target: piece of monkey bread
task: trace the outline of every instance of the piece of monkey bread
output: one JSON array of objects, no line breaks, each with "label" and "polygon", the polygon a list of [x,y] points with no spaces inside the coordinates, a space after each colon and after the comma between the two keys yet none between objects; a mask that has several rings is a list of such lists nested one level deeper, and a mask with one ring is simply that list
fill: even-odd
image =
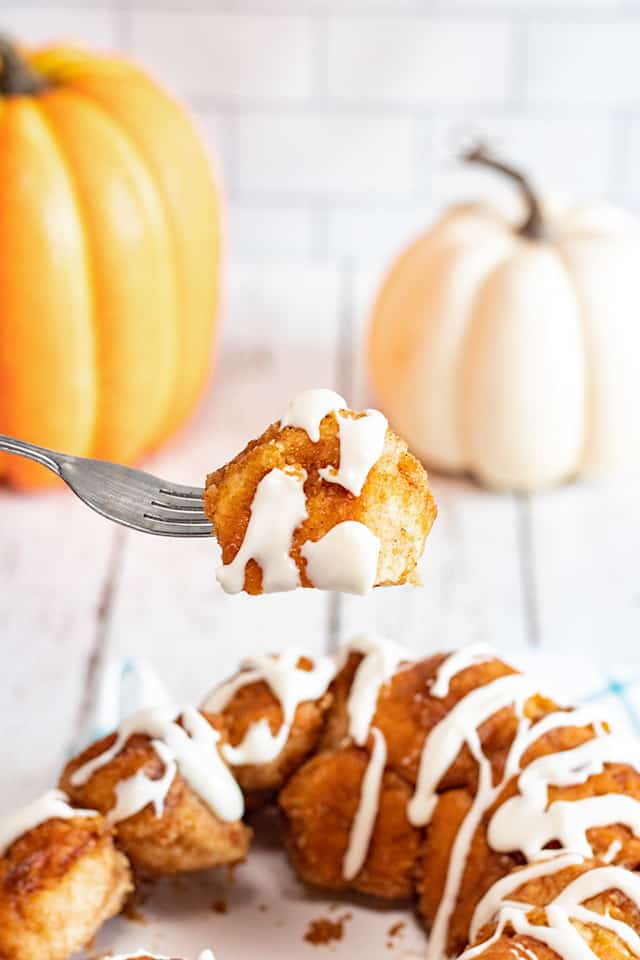
[{"label": "piece of monkey bread", "polygon": [[310,884],[332,890],[352,889],[386,899],[411,898],[415,892],[415,867],[420,848],[421,831],[411,826],[407,817],[407,807],[411,798],[411,789],[405,781],[391,770],[384,771],[380,786],[377,815],[366,853],[353,871],[348,870],[348,859],[354,822],[369,761],[369,750],[351,746],[318,753],[290,779],[280,794],[279,803],[287,825],[287,846],[292,863],[300,877]]},{"label": "piece of monkey bread", "polygon": [[437,512],[425,470],[400,438],[389,429],[383,415],[374,409],[356,413],[348,409],[343,398],[329,390],[311,390],[296,397],[281,420],[274,423],[230,462],[207,477],[204,503],[222,552],[223,565],[216,574],[226,592],[256,594],[294,589],[299,586],[366,594],[372,587],[419,582],[416,566]]},{"label": "piece of monkey bread", "polygon": [[[118,846],[126,853],[136,870],[147,875],[175,874],[235,864],[245,859],[252,832],[242,821],[244,806],[241,792],[221,756],[216,742],[204,743],[189,739],[177,723],[166,723],[166,738],[175,749],[171,750],[157,738],[162,729],[146,724],[151,733],[141,732],[146,723],[131,719],[128,726],[94,744],[67,764],[61,778],[61,786],[76,804],[87,805],[99,810],[113,823]],[[192,710],[213,734],[217,734],[201,714]],[[190,762],[191,781],[183,772]],[[181,764],[180,750],[187,760]],[[194,756],[194,747],[201,751]]]},{"label": "piece of monkey bread", "polygon": [[[333,697],[328,691],[335,672],[334,664],[326,657],[311,658],[288,649],[281,655],[261,654],[246,660],[241,670],[226,682],[214,688],[204,700],[203,707],[212,722],[217,722],[225,731],[225,742],[221,749],[245,795],[248,807],[255,809],[273,796],[316,748],[324,731],[325,718]],[[286,686],[299,691],[293,702],[287,696],[285,705],[276,691]]]},{"label": "piece of monkey bread", "polygon": [[[0,957],[4,960],[64,960],[89,943],[105,921],[119,913],[133,886],[127,858],[115,847],[112,832],[102,816],[79,811],[74,815],[56,790],[37,801],[51,807],[51,813],[61,812],[64,816],[46,819],[17,836],[5,850],[0,860]],[[28,807],[26,813],[25,823],[29,822]]]}]

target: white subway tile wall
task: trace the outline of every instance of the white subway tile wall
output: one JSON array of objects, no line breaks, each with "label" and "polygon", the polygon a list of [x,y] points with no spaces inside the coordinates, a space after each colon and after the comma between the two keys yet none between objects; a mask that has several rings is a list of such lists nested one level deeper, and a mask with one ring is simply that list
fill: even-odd
[{"label": "white subway tile wall", "polygon": [[32,4],[24,2],[0,3],[1,27],[3,31],[21,41],[34,44],[42,44],[52,41],[75,41],[100,50],[112,49],[118,45],[118,21],[114,10],[108,6],[92,3],[61,5]]},{"label": "white subway tile wall", "polygon": [[[286,309],[303,312],[308,319],[298,333],[304,337],[322,314],[330,328],[344,306],[345,274],[372,276],[450,201],[476,196],[493,198],[508,189],[485,172],[467,170],[456,160],[462,146],[481,135],[520,165],[544,190],[583,197],[604,197],[640,209],[640,0],[69,0],[64,4],[32,0],[0,2],[0,27],[29,43],[64,37],[102,49],[114,48],[139,61],[189,103],[220,166],[226,200],[229,301],[238,312],[230,336],[249,337],[256,296],[262,300],[260,326]],[[351,293],[356,308],[363,298]]]},{"label": "white subway tile wall", "polygon": [[332,15],[329,20],[327,53],[328,97],[344,103],[362,102],[375,104],[426,105],[504,104],[510,95],[511,59],[515,52],[511,43],[511,25],[506,21],[439,20],[433,17],[413,17],[394,18],[388,15],[367,19],[351,16]]},{"label": "white subway tile wall", "polygon": [[236,176],[239,195],[266,199],[270,194],[327,201],[330,197],[409,196],[414,188],[415,123],[412,117],[374,113],[340,113],[317,110],[267,115],[255,112],[239,114],[235,120]]},{"label": "white subway tile wall", "polygon": [[240,105],[247,100],[260,102],[293,103],[308,101],[313,92],[313,24],[309,18],[297,16],[249,14],[203,11],[192,12],[176,2],[174,10],[133,9],[131,15],[131,46],[133,53],[179,94],[188,97],[204,97],[232,105]]},{"label": "white subway tile wall", "polygon": [[619,22],[612,23],[599,19],[584,23],[572,21],[532,24],[528,32],[527,55],[529,66],[526,88],[526,102],[533,104],[558,104],[570,107],[583,104],[597,106],[633,106],[640,99],[640,70],[638,66],[638,46],[640,42],[640,21],[627,16]]}]

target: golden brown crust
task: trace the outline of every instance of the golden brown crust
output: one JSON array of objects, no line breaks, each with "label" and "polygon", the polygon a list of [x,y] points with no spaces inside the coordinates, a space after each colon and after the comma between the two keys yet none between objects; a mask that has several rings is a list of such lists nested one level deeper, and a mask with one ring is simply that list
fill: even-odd
[{"label": "golden brown crust", "polygon": [[[179,873],[238,863],[245,858],[251,838],[251,830],[240,821],[226,822],[220,820],[202,801],[178,772],[167,794],[162,815],[158,817],[151,805],[129,818],[115,825],[116,841],[138,871],[149,874]],[[96,743],[68,763],[61,778],[60,785],[75,805],[92,807],[107,815],[115,804],[117,784],[141,771],[154,780],[164,774],[164,767],[146,735],[136,734],[129,739],[120,753],[108,763],[97,769],[85,784],[73,785],[72,773],[113,745],[114,734]]]},{"label": "golden brown crust", "polygon": [[291,858],[300,876],[314,885],[334,890],[349,888],[384,898],[407,898],[414,894],[414,874],[421,832],[410,825],[407,818],[407,806],[411,792],[406,783],[391,771],[384,774],[382,785],[378,813],[367,856],[363,868],[353,881],[347,882],[343,876],[343,861],[348,848],[350,831],[359,801],[361,786],[368,762],[368,752],[355,746],[317,754],[288,783],[280,795],[279,802],[288,826],[288,846]]},{"label": "golden brown crust", "polygon": [[[302,586],[313,587],[306,572],[306,562],[301,554],[301,547],[308,540],[317,541],[338,523],[349,520],[363,522],[379,539],[381,544],[376,585],[417,582],[416,567],[437,512],[424,468],[408,450],[405,443],[388,429],[383,453],[370,472],[360,496],[356,497],[338,484],[328,483],[320,477],[319,470],[329,465],[338,466],[340,445],[335,414],[328,414],[321,423],[319,442],[313,443],[304,430],[294,427],[280,429],[279,422],[274,423],[258,438],[252,441],[230,462],[207,477],[204,502],[205,510],[213,525],[221,549],[224,564],[231,563],[242,544],[251,513],[251,506],[258,484],[270,470],[287,466],[305,469],[307,476],[304,488],[307,502],[308,518],[294,531],[291,554],[298,567]],[[250,560],[246,567],[244,589],[252,595],[262,593],[262,570],[255,561]],[[346,415],[357,416],[347,411],[342,411]]]},{"label": "golden brown crust", "polygon": [[119,912],[133,888],[130,869],[126,857],[115,848],[112,835],[101,816],[47,821],[16,840],[0,860],[0,959],[8,960],[63,960],[90,941],[104,922]]}]

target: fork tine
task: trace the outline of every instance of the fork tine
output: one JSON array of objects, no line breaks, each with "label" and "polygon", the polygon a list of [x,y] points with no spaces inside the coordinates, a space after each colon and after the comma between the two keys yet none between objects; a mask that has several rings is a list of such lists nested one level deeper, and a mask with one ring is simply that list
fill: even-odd
[{"label": "fork tine", "polygon": [[200,487],[195,487],[176,484],[172,484],[161,482],[159,489],[159,493],[166,496],[173,497],[182,500],[190,500],[203,501],[204,490]]},{"label": "fork tine", "polygon": [[211,529],[211,523],[203,513],[195,514],[184,511],[167,510],[149,507],[143,515],[146,519],[178,524],[189,525],[196,527],[201,527],[204,525]]},{"label": "fork tine", "polygon": [[213,533],[212,525],[185,523],[181,523],[173,521],[169,522],[152,518],[144,515],[144,525],[138,524],[134,527],[139,531],[162,536],[181,537],[211,537]]},{"label": "fork tine", "polygon": [[169,499],[161,499],[159,498],[150,500],[150,505],[162,512],[162,517],[168,519],[174,515],[180,517],[189,516],[195,519],[201,518],[205,516],[202,504],[198,505],[195,501],[182,501],[174,502]]}]

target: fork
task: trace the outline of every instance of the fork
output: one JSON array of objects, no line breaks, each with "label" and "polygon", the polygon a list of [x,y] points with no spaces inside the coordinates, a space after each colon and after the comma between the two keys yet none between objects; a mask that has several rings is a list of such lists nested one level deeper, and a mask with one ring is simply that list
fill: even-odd
[{"label": "fork", "polygon": [[183,537],[209,536],[213,534],[212,524],[204,513],[202,488],[170,483],[145,472],[121,465],[101,460],[68,455],[0,434],[0,451],[31,459],[57,474],[82,501],[103,517],[138,531],[162,536]]}]

